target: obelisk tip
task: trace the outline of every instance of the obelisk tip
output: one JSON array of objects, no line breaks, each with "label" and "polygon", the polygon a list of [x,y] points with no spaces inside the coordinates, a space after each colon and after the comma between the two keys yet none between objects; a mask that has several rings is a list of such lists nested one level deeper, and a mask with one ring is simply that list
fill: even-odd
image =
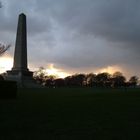
[{"label": "obelisk tip", "polygon": [[27,16],[23,13],[22,13],[18,16]]}]

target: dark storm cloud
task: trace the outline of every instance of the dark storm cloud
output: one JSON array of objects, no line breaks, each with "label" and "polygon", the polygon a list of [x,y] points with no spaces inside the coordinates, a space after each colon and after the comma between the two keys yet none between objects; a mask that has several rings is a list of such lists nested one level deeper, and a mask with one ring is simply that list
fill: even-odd
[{"label": "dark storm cloud", "polygon": [[36,11],[36,2],[34,1],[29,0],[28,2],[23,1],[13,0],[11,3],[7,1],[3,2],[4,3],[4,7],[0,9],[1,10],[0,17],[1,18],[3,22],[2,21],[0,29],[11,31],[15,32],[15,28],[17,24],[18,19],[18,15],[23,12],[28,15],[27,17],[29,29],[28,32],[33,34],[31,35],[34,35],[36,33],[40,33],[46,31],[50,28],[50,25],[49,20],[46,20],[47,16],[46,15],[46,19],[44,15],[38,13],[38,11]]},{"label": "dark storm cloud", "polygon": [[[136,62],[138,64],[140,46],[140,5],[140,1],[136,0],[106,0],[102,1],[96,0],[78,0],[74,1],[62,1],[60,8],[53,9],[53,17],[59,25],[63,25],[64,28],[66,28],[66,32],[62,32],[66,35],[63,36],[68,36],[70,42],[66,41],[67,47],[74,47],[68,49],[68,52],[65,57],[58,57],[57,61],[62,61],[63,63],[70,64],[75,67],[77,66],[79,67],[84,65],[86,66],[90,65],[97,66],[101,66],[125,63],[125,64],[132,65]],[[73,37],[70,39],[71,35]]]},{"label": "dark storm cloud", "polygon": [[[14,0],[10,1],[6,0],[3,3],[4,7],[0,9],[0,18],[3,20],[0,24],[0,35],[4,34],[3,35],[2,40],[6,40],[6,35],[10,40],[14,40],[13,35],[10,39],[10,35],[15,33],[17,21],[17,17],[19,13],[23,12],[27,14],[28,26],[28,38],[29,54],[29,58],[32,63],[43,65],[46,63],[55,63],[55,64],[73,68],[96,67],[100,68],[111,65],[124,65],[128,67],[132,67],[138,65],[138,59],[140,59],[139,53],[140,49],[140,1],[138,0],[33,0],[24,1]],[[9,34],[7,33],[9,30]]]},{"label": "dark storm cloud", "polygon": [[139,40],[140,34],[140,5],[140,1],[136,0],[106,0],[102,1],[92,0],[75,0],[77,1],[72,1],[66,2],[68,1],[63,1],[63,6],[61,10],[59,12],[56,10],[54,15],[58,22],[75,30],[82,34],[91,34],[93,35],[102,37],[109,40],[110,41],[115,41],[133,43],[139,43],[140,39]]}]

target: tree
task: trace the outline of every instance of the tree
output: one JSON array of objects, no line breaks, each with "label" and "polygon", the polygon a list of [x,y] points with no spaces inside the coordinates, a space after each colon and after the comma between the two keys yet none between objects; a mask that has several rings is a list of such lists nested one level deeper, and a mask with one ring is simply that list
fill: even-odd
[{"label": "tree", "polygon": [[112,77],[111,79],[112,83],[112,87],[121,87],[125,86],[126,79],[121,72],[115,72]]},{"label": "tree", "polygon": [[0,8],[2,8],[2,2],[0,0]]},{"label": "tree", "polygon": [[72,84],[75,86],[83,86],[83,83],[85,78],[85,74],[76,74],[72,76]]},{"label": "tree", "polygon": [[101,87],[106,87],[110,79],[110,74],[106,72],[102,73],[98,73],[100,74],[96,75],[96,79],[95,77],[96,81],[95,79],[96,85],[96,86]]},{"label": "tree", "polygon": [[[6,52],[11,46],[12,45],[7,45],[0,43],[0,56]],[[2,2],[0,0],[0,8],[2,8]]]},{"label": "tree", "polygon": [[133,76],[131,77],[130,77],[129,81],[128,81],[130,86],[134,87],[138,84],[139,78],[137,76]]},{"label": "tree", "polygon": [[65,80],[61,78],[57,78],[59,79],[54,79],[54,86],[57,87],[64,87],[65,85]]},{"label": "tree", "polygon": [[66,86],[83,86],[84,84],[85,78],[86,80],[86,75],[84,74],[74,74],[76,75],[69,76],[64,79],[65,81]]},{"label": "tree", "polygon": [[37,71],[35,71],[33,76],[36,81],[41,84],[42,84],[45,79],[45,71],[44,67],[40,67]]},{"label": "tree", "polygon": [[68,76],[64,78],[66,86],[71,86],[72,84],[72,76]]},{"label": "tree", "polygon": [[118,71],[113,73],[113,77],[119,77],[124,75],[120,72]]},{"label": "tree", "polygon": [[0,43],[0,56],[4,54],[11,46],[12,45],[5,45]]},{"label": "tree", "polygon": [[48,73],[47,73],[45,68],[44,67],[40,67],[37,71],[34,72],[33,76],[37,83],[41,83],[40,84],[45,86],[52,87],[54,86],[54,80],[57,79],[57,75],[48,75]]},{"label": "tree", "polygon": [[84,82],[85,82],[85,85],[91,87],[95,85],[96,78],[96,74],[90,73],[86,75],[86,78]]}]

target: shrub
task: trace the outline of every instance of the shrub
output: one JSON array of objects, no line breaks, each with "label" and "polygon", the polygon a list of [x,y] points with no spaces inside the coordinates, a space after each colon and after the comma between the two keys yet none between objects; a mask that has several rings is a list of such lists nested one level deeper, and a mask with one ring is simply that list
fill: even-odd
[{"label": "shrub", "polygon": [[7,98],[5,99],[12,98],[16,98],[17,92],[17,83],[14,81],[0,81],[0,99]]}]

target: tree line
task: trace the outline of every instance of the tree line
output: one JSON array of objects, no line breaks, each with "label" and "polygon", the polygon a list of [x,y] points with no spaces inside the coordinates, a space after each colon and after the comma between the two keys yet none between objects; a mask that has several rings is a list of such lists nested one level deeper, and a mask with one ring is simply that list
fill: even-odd
[{"label": "tree line", "polygon": [[101,73],[97,74],[92,73],[86,74],[76,74],[69,76],[68,76],[64,78],[57,78],[57,77],[53,75],[49,76],[44,73],[46,72],[43,72],[43,69],[39,69],[41,70],[35,72],[34,74],[34,78],[36,81],[36,82],[41,84],[47,87],[91,87],[108,88],[113,88],[130,87],[136,87],[139,83],[139,78],[137,76],[133,76],[128,80],[126,80],[126,77],[120,72],[115,72],[114,74],[110,74],[106,72]]}]

